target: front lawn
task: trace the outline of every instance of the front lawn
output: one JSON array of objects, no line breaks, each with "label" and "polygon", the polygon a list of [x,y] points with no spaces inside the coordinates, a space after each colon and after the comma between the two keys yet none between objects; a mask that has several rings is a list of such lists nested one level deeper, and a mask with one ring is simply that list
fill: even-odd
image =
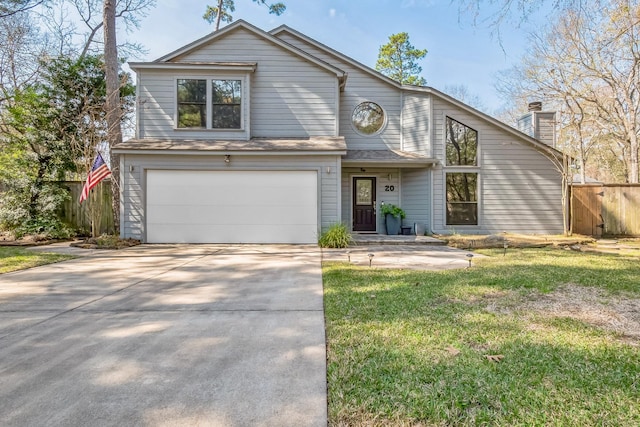
[{"label": "front lawn", "polygon": [[329,414],[331,426],[392,425],[608,426],[640,426],[640,259],[636,256],[576,252],[558,249],[509,249],[505,257],[502,250],[482,250],[489,258],[476,258],[472,269],[437,272],[423,272],[361,268],[342,263],[331,263],[324,266],[325,297],[328,349]]},{"label": "front lawn", "polygon": [[20,247],[0,247],[0,274],[18,270],[20,270],[61,261],[74,258],[73,256],[60,254],[36,252]]}]

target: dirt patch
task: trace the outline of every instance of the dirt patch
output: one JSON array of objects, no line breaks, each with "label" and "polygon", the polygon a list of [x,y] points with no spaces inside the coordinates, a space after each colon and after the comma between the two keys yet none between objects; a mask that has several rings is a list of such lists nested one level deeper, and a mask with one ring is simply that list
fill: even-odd
[{"label": "dirt patch", "polygon": [[18,239],[17,240],[12,233],[4,231],[6,232],[0,232],[0,246],[13,246],[26,247],[46,245],[65,241],[69,241],[71,239],[53,239],[49,238],[46,234],[38,234],[26,235]]},{"label": "dirt patch", "polygon": [[434,237],[445,241],[449,246],[466,249],[495,248],[504,248],[505,244],[510,248],[526,248],[556,246],[557,247],[568,247],[592,243],[596,240],[590,236],[574,235],[569,237],[560,235],[527,235],[507,233],[489,235],[438,235]]},{"label": "dirt patch", "polygon": [[501,307],[499,303],[493,303],[488,305],[487,309],[494,312],[533,311],[550,317],[565,318],[571,318],[610,331],[620,334],[636,345],[640,345],[640,299],[635,299],[609,295],[598,288],[581,286],[574,284],[567,284],[548,294],[535,294],[524,301],[516,304],[511,303]]}]

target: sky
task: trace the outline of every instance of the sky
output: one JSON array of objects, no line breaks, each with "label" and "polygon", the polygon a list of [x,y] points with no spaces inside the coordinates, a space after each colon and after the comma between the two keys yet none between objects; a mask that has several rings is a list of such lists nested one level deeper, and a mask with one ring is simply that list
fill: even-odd
[{"label": "sky", "polygon": [[[540,11],[530,16],[527,22],[521,22],[517,13],[510,22],[500,25],[501,37],[497,37],[489,25],[493,12],[488,0],[483,1],[475,25],[473,14],[459,10],[460,0],[282,0],[288,8],[282,16],[270,15],[265,7],[248,0],[235,0],[236,11],[232,14],[234,19],[242,19],[266,31],[284,24],[370,67],[375,66],[380,46],[386,43],[390,34],[407,31],[415,48],[428,49],[427,55],[420,63],[428,85],[440,90],[449,85],[465,85],[470,93],[478,96],[489,113],[496,112],[503,103],[494,89],[496,73],[517,63],[527,48],[528,34],[534,27],[543,25],[548,12]],[[142,44],[148,52],[136,61],[152,61],[213,31],[213,25],[201,18],[208,4],[214,4],[214,0],[157,0],[157,5],[141,20],[139,29],[119,36]]]}]

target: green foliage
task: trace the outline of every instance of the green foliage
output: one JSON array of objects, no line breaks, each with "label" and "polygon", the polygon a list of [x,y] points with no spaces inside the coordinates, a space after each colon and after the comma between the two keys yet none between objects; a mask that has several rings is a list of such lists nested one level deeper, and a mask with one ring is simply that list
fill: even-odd
[{"label": "green foliage", "polygon": [[[640,425],[639,391],[637,384],[640,377],[640,351],[636,338],[603,328],[605,322],[587,305],[576,307],[582,301],[600,300],[591,304],[607,313],[615,307],[625,310],[640,298],[640,265],[636,257],[613,254],[593,254],[555,249],[510,250],[504,257],[501,249],[481,251],[491,258],[476,258],[472,269],[426,272],[362,268],[342,263],[332,263],[324,265],[325,307],[328,356],[329,425],[364,425],[374,419],[378,425],[488,425],[503,426],[546,425],[586,426],[607,425]],[[565,301],[568,310],[546,309],[549,301]],[[501,362],[489,361],[486,355],[504,355]],[[575,291],[562,293],[567,285]]]},{"label": "green foliage", "polygon": [[[230,13],[235,11],[235,0],[218,0],[215,6],[206,5],[206,10],[203,16],[203,19],[210,23],[215,23],[215,30],[218,31],[220,22],[230,23],[234,20]],[[286,6],[284,3],[280,2],[270,4],[265,0],[251,0],[255,3],[267,7],[269,14],[274,14],[279,16],[285,12]]]},{"label": "green foliage", "polygon": [[396,218],[405,219],[406,215],[405,211],[399,207],[393,204],[382,204],[380,210],[382,214],[386,216],[388,213]]},{"label": "green foliage", "polygon": [[56,182],[45,182],[37,189],[38,195],[33,208],[35,213],[31,213],[34,191],[33,182],[29,177],[22,176],[7,185],[2,195],[0,206],[0,228],[7,230],[14,230],[16,234],[22,235],[32,233],[56,233],[64,227],[58,218],[58,212],[60,207],[70,196],[67,190]]},{"label": "green foliage", "polygon": [[327,248],[346,248],[351,244],[353,240],[351,234],[348,229],[346,225],[342,223],[337,223],[330,226],[326,231],[322,233],[319,239],[319,243],[320,247]]},{"label": "green foliage", "polygon": [[235,12],[235,7],[234,0],[222,0],[222,2],[215,6],[211,6],[207,5],[206,10],[203,17],[208,23],[221,22],[229,23],[233,21],[233,18],[230,12]]},{"label": "green foliage", "polygon": [[0,274],[34,267],[38,266],[62,261],[75,258],[74,256],[62,254],[58,254],[42,252],[36,252],[20,247],[0,247]]},{"label": "green foliage", "polygon": [[[63,179],[68,172],[84,171],[87,163],[92,162],[96,146],[104,144],[107,128],[103,106],[106,96],[103,60],[98,56],[86,56],[80,59],[64,57],[50,59],[43,67],[42,80],[38,83],[17,91],[3,113],[3,118],[7,131],[0,135],[0,183],[5,189],[0,196],[0,227],[13,230],[20,234],[39,232],[51,233],[57,237],[68,233],[56,216],[61,205],[68,196],[67,192],[55,183]],[[134,88],[130,83],[122,88],[125,111],[130,111],[133,105]]]},{"label": "green foliage", "polygon": [[380,47],[377,62],[375,67],[378,71],[392,79],[397,81],[402,84],[425,86],[427,81],[419,75],[422,71],[422,67],[418,65],[417,61],[423,59],[427,53],[427,49],[417,49],[410,43],[408,33],[402,32],[389,36],[389,43]]},{"label": "green foliage", "polygon": [[38,218],[30,220],[22,224],[13,231],[15,237],[19,239],[20,238],[27,235],[37,235],[46,239],[68,239],[75,236],[76,232],[72,228],[65,224],[56,216],[51,216],[47,217],[39,216]]}]

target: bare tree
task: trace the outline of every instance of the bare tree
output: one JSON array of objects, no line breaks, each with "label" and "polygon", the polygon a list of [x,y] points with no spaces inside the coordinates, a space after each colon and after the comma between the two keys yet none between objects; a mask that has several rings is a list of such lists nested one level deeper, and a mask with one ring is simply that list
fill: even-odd
[{"label": "bare tree", "polygon": [[[90,51],[95,53],[103,51],[103,47],[104,23],[103,17],[104,3],[102,0],[64,0],[63,3],[67,2],[74,8],[81,20],[85,25],[85,30],[81,31],[83,39],[83,43],[81,47],[81,56],[85,56]],[[139,28],[140,18],[144,17],[149,9],[155,6],[155,0],[120,0],[115,2],[114,7],[115,9],[114,14],[117,22],[122,22],[127,29]],[[126,53],[142,51],[142,47],[138,44],[127,42],[117,46],[118,50],[128,52]]]},{"label": "bare tree", "polygon": [[17,15],[23,12],[26,12],[35,8],[45,3],[45,0],[0,0],[0,19],[8,17]]},{"label": "bare tree", "polygon": [[482,111],[486,111],[486,106],[480,97],[480,96],[474,93],[470,92],[468,87],[462,83],[458,85],[446,85],[443,90],[443,92],[453,97],[478,110]]},{"label": "bare tree", "polygon": [[49,50],[49,41],[39,30],[36,23],[32,21],[28,14],[14,14],[0,20],[0,105],[9,100],[14,92],[33,82],[37,79],[42,67],[42,59]]},{"label": "bare tree", "polygon": [[594,6],[584,6],[578,11],[570,11],[559,17],[555,23],[543,33],[532,38],[529,51],[523,59],[522,63],[503,75],[498,89],[502,88],[503,95],[544,99],[557,106],[561,114],[561,133],[566,139],[561,142],[579,157],[583,171],[595,150],[616,150],[625,154],[620,161],[627,163],[628,174],[625,181],[638,184],[638,142],[640,110],[640,7],[635,0],[613,0],[606,5]]},{"label": "bare tree", "polygon": [[471,16],[473,25],[486,24],[500,39],[501,29],[505,24],[514,25],[518,27],[529,21],[531,16],[550,6],[551,10],[547,18],[552,19],[556,16],[563,14],[569,11],[579,11],[584,7],[590,4],[594,6],[598,7],[603,3],[607,4],[608,0],[495,0],[457,0],[459,16]]}]

